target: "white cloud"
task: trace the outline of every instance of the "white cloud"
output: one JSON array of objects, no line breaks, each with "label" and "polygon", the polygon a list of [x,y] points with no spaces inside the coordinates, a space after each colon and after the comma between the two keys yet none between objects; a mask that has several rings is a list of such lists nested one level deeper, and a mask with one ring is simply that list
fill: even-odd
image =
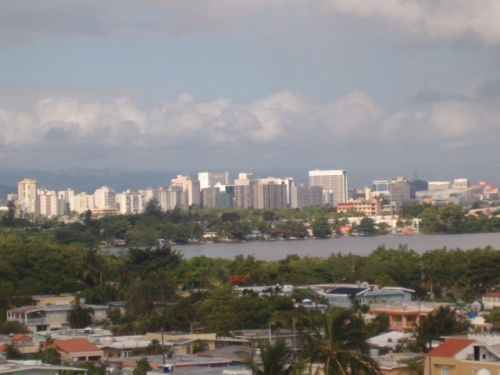
[{"label": "white cloud", "polygon": [[186,152],[207,152],[222,147],[230,147],[241,152],[251,153],[253,148],[264,146],[276,149],[276,154],[281,149],[293,148],[297,149],[314,146],[316,150],[327,149],[333,144],[349,147],[353,150],[391,145],[404,145],[413,149],[433,144],[452,144],[462,146],[490,138],[499,131],[494,125],[500,117],[500,107],[485,107],[473,100],[467,101],[445,100],[417,112],[402,110],[391,113],[376,105],[372,99],[364,93],[356,91],[339,100],[324,104],[315,103],[301,96],[285,90],[246,105],[241,105],[224,98],[200,103],[186,93],[175,100],[162,102],[147,109],[139,109],[134,102],[125,97],[101,102],[75,97],[71,98],[54,96],[40,99],[30,112],[8,108],[0,108],[0,146],[7,147],[11,150],[37,150],[50,149],[51,153],[67,154],[69,150],[91,153],[127,149],[146,152],[150,147],[159,150],[182,149]]}]

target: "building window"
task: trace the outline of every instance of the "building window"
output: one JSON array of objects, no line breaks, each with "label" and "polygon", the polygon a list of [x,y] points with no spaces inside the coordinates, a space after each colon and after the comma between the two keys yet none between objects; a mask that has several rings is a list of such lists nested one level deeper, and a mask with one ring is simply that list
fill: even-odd
[{"label": "building window", "polygon": [[449,375],[449,367],[447,366],[441,366],[441,375]]},{"label": "building window", "polygon": [[186,354],[189,354],[187,355],[191,354],[191,346],[186,346]]}]

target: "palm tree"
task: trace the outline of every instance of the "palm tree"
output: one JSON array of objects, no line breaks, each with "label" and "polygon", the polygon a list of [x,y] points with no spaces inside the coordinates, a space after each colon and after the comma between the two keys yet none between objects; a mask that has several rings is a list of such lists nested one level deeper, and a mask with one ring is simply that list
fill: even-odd
[{"label": "palm tree", "polygon": [[357,315],[352,310],[338,309],[330,309],[325,313],[324,320],[324,334],[318,331],[313,335],[308,336],[308,350],[310,354],[309,360],[311,364],[316,363],[321,364],[325,375],[341,374],[345,375],[350,374],[376,375],[381,373],[376,361],[369,356],[368,333],[363,319]]},{"label": "palm tree", "polygon": [[244,357],[244,361],[251,369],[253,375],[289,375],[293,374],[296,368],[293,362],[293,351],[288,347],[283,339],[279,339],[273,344],[266,340],[258,343],[258,347],[260,351],[260,361],[255,361],[254,357],[250,355]]}]

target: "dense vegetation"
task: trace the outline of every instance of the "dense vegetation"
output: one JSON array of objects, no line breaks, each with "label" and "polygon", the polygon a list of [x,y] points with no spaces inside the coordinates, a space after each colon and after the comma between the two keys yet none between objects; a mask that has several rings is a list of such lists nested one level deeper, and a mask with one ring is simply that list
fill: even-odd
[{"label": "dense vegetation", "polygon": [[[268,298],[259,298],[251,293],[240,296],[231,289],[232,284],[249,285],[302,284],[328,282],[343,279],[349,282],[365,281],[383,286],[397,285],[414,289],[420,299],[432,299],[431,290],[437,299],[474,301],[478,293],[487,291],[500,283],[500,253],[490,247],[469,250],[445,249],[430,250],[421,255],[408,248],[388,249],[380,246],[367,256],[348,254],[332,254],[326,258],[290,256],[283,260],[267,262],[250,257],[237,256],[233,260],[202,257],[185,259],[176,251],[168,246],[143,249],[133,248],[122,256],[107,255],[80,243],[63,244],[59,241],[57,232],[32,229],[0,228],[0,318],[5,319],[5,309],[30,303],[30,296],[40,294],[77,293],[89,303],[106,303],[112,301],[125,301],[128,314],[122,317],[117,310],[111,310],[107,323],[115,325],[116,332],[139,332],[158,329],[162,326],[166,329],[188,329],[191,322],[200,322],[207,330],[225,332],[236,329],[264,327],[272,319],[290,322],[292,314],[307,313],[294,310],[291,299],[272,295]],[[307,292],[297,292],[293,297],[297,300],[315,297]],[[178,294],[179,288],[194,292],[183,298]]]}]

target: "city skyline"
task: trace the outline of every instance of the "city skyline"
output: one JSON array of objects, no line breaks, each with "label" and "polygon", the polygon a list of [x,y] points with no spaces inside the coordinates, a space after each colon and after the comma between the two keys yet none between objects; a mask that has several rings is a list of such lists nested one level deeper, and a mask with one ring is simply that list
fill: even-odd
[{"label": "city skyline", "polygon": [[260,175],[301,175],[311,169],[343,168],[350,171],[350,179],[358,186],[358,181],[411,175],[417,168],[425,179],[440,180],[459,175],[500,184],[500,167],[493,163],[500,155],[495,139],[500,136],[500,79],[498,46],[500,39],[496,24],[500,9],[496,1],[383,1],[384,7],[360,1],[275,1],[271,2],[212,0],[127,2],[86,0],[73,4],[51,0],[44,2],[17,0],[0,3],[0,168],[41,169],[74,168],[136,170],[166,170],[190,173],[200,170],[254,171]]}]

